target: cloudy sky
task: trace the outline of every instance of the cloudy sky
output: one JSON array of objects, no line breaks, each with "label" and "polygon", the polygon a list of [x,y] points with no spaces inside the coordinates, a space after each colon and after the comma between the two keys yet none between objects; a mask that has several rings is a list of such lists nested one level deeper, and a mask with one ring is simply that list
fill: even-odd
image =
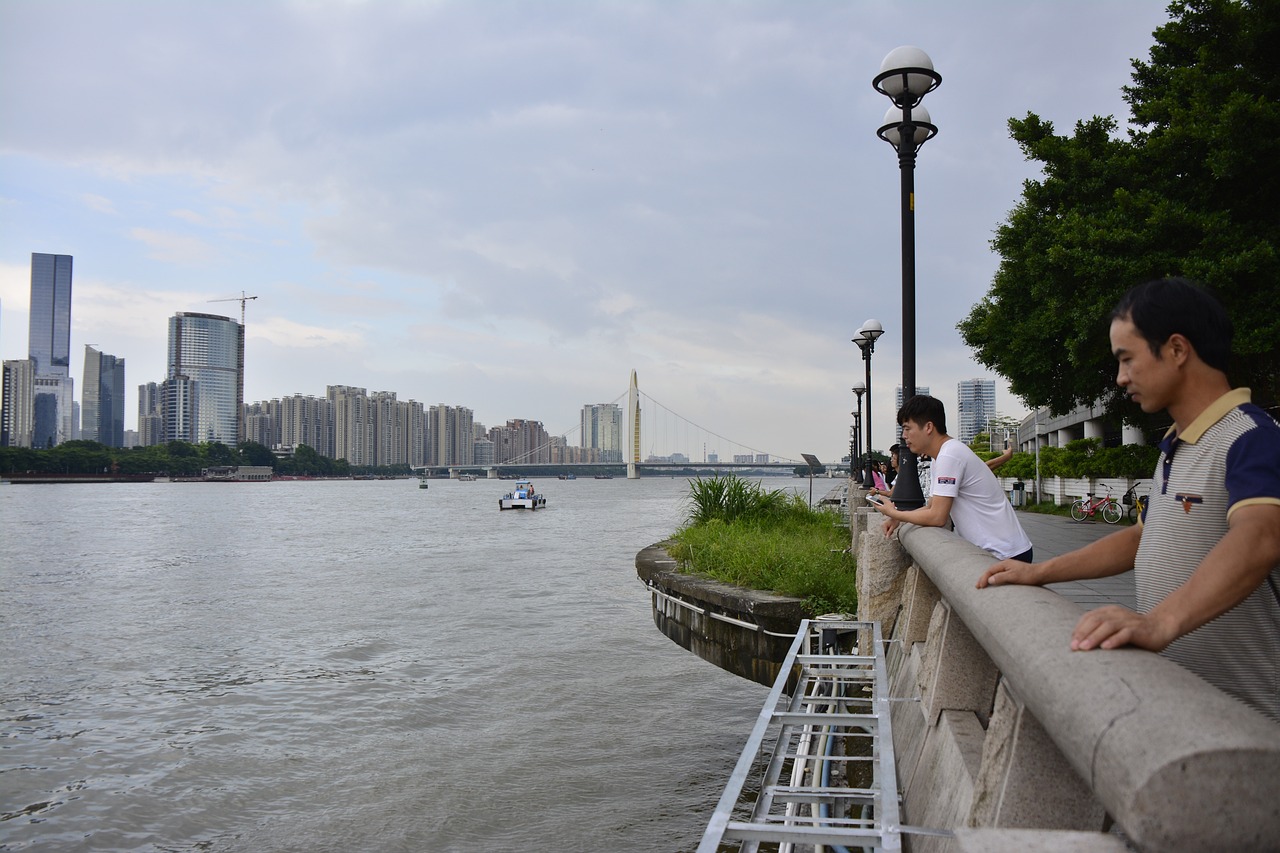
[{"label": "cloudy sky", "polygon": [[[5,359],[26,357],[30,252],[74,255],[72,366],[79,396],[85,343],[127,359],[127,429],[136,423],[136,385],[163,378],[168,317],[179,310],[239,315],[239,303],[210,301],[248,293],[246,401],[324,392],[329,383],[395,391],[404,399],[469,406],[487,426],[517,417],[541,420],[553,434],[575,430],[582,403],[614,401],[637,369],[642,393],[727,440],[709,450],[734,451],[728,441],[786,457],[809,451],[828,461],[847,452],[853,381],[863,369],[851,336],[870,317],[886,327],[874,359],[876,447],[887,446],[901,363],[899,175],[893,150],[874,135],[889,104],[869,83],[892,47],[912,43],[929,52],[944,82],[925,102],[941,132],[922,149],[917,169],[918,379],[953,409],[957,380],[984,375],[954,328],[986,291],[997,263],[988,242],[1034,171],[1008,137],[1006,119],[1034,111],[1065,132],[1092,114],[1127,116],[1120,90],[1167,16],[1164,0],[973,0],[969,2],[650,0],[215,2],[0,0],[0,351]],[[695,432],[656,422],[643,451],[701,453]],[[998,408],[1018,417],[1026,408],[998,381]]]}]

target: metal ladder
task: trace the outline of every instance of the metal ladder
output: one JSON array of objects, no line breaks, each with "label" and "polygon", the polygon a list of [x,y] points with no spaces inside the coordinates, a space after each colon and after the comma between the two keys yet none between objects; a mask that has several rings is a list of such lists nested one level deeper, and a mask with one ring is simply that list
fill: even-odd
[{"label": "metal ladder", "polygon": [[[803,621],[769,695],[707,827],[698,849],[699,853],[715,853],[724,842],[739,841],[742,853],[754,853],[762,843],[784,852],[798,845],[810,849],[818,845],[881,851],[902,850],[896,769],[894,759],[887,670],[879,623],[820,619]],[[747,817],[740,800],[752,775],[760,775],[759,793]],[[775,734],[770,752],[763,751],[768,736]],[[856,654],[858,648],[873,650],[871,655]],[[794,687],[787,697],[786,686],[794,679]]]}]

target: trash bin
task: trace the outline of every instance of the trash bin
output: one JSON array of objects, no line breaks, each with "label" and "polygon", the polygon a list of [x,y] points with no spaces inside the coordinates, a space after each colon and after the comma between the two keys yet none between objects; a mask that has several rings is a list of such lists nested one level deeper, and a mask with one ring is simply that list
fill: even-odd
[{"label": "trash bin", "polygon": [[1018,481],[1013,484],[1010,494],[1010,500],[1012,505],[1016,507],[1021,507],[1025,505],[1025,483]]}]

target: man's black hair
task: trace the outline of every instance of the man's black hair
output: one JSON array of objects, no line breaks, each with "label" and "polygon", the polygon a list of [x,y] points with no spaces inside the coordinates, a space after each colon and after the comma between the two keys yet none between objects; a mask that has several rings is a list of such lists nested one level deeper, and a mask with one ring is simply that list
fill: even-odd
[{"label": "man's black hair", "polygon": [[927,423],[933,423],[937,432],[946,435],[945,407],[942,402],[936,398],[926,395],[915,395],[907,400],[899,410],[897,416],[897,422],[900,426],[907,420],[920,425]]},{"label": "man's black hair", "polygon": [[896,443],[889,447],[889,454],[897,453],[900,448],[900,444]]},{"label": "man's black hair", "polygon": [[1160,348],[1175,333],[1183,335],[1190,342],[1200,359],[1211,367],[1224,372],[1228,371],[1233,333],[1233,326],[1229,315],[1214,295],[1202,286],[1180,276],[1149,281],[1131,288],[1115,306],[1108,320],[1128,320],[1148,343],[1153,354],[1160,358]]}]

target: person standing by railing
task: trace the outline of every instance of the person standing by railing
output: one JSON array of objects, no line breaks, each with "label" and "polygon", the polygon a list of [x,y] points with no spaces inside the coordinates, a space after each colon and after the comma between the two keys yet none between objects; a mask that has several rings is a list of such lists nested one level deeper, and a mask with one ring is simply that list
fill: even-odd
[{"label": "person standing by railing", "polygon": [[1161,454],[1143,523],[1041,564],[997,562],[978,580],[978,588],[1008,584],[1041,584],[1110,576],[1134,569],[1137,612],[1113,605],[1091,610],[1080,619],[1070,640],[1072,650],[1110,649],[1131,645],[1165,654],[1215,686],[1280,722],[1280,425],[1252,401],[1249,388],[1232,389],[1227,376],[1233,328],[1224,307],[1204,289],[1182,278],[1149,281],[1130,290],[1111,313],[1111,348],[1119,363],[1116,383],[1148,414],[1167,409],[1174,423],[1160,444]]},{"label": "person standing by railing", "polygon": [[931,457],[931,494],[927,506],[912,510],[899,510],[887,501],[875,505],[887,519],[883,528],[888,536],[902,522],[941,528],[951,521],[957,534],[1000,559],[1032,560],[1032,546],[992,471],[970,448],[947,434],[944,403],[929,395],[916,395],[907,400],[897,414],[903,440],[914,454]]}]

